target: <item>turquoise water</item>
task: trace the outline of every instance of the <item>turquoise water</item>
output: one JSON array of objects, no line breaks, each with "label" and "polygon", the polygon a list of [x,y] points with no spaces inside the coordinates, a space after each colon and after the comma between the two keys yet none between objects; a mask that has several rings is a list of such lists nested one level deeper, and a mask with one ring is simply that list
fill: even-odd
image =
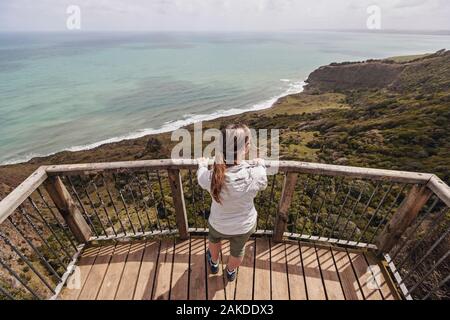
[{"label": "turquoise water", "polygon": [[33,156],[50,154],[62,150],[79,150],[96,146],[100,144],[170,130],[194,121],[270,107],[278,96],[301,91],[303,83],[309,73],[319,66],[333,62],[432,52],[450,46],[450,36],[348,33],[336,32],[300,32],[275,34],[253,33],[242,34],[140,33],[32,33],[0,34],[0,163],[9,163],[27,160]]}]

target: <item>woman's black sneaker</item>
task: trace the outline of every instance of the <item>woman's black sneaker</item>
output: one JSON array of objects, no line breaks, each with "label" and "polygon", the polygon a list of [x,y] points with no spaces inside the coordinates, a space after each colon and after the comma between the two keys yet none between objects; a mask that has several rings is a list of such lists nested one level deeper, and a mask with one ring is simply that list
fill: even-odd
[{"label": "woman's black sneaker", "polygon": [[230,282],[234,281],[236,277],[236,272],[237,274],[236,270],[238,269],[236,269],[230,272],[227,267],[226,269],[226,273],[228,281]]},{"label": "woman's black sneaker", "polygon": [[212,260],[211,254],[209,250],[209,248],[206,253],[208,263],[210,271],[213,274],[217,274],[219,270],[219,262],[214,263]]}]

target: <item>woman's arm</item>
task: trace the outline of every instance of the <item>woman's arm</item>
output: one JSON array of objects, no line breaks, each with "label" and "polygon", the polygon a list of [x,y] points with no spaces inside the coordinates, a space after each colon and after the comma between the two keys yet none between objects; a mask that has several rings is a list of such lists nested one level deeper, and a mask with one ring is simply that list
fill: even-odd
[{"label": "woman's arm", "polygon": [[266,188],[268,184],[266,166],[265,168],[265,163],[263,159],[255,159],[255,162],[256,166],[252,168],[251,167],[251,172],[252,180],[251,189],[258,191],[266,189]]},{"label": "woman's arm", "polygon": [[211,175],[208,169],[208,160],[210,159],[204,158],[201,158],[197,159],[198,163],[197,178],[200,187],[208,191],[209,192],[210,191],[211,179]]}]

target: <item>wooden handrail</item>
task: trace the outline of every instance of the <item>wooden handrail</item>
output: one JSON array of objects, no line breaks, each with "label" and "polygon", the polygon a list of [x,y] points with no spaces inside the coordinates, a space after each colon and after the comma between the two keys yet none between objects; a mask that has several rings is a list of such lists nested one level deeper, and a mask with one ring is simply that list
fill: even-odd
[{"label": "wooden handrail", "polygon": [[[421,173],[400,171],[336,165],[295,161],[266,161],[267,168],[276,168],[282,172],[294,172],[306,174],[314,174],[330,176],[340,176],[352,178],[387,181],[392,182],[418,184],[426,184],[435,175],[427,173]],[[69,175],[80,175],[105,171],[142,171],[150,169],[154,170],[169,169],[197,169],[197,161],[189,159],[163,159],[161,160],[153,160],[131,161],[118,162],[54,165],[48,166],[46,170],[49,176],[62,174]]]},{"label": "wooden handrail", "polygon": [[0,202],[0,224],[4,222],[30,195],[47,179],[46,167],[40,167],[34,172]]},{"label": "wooden handrail", "polygon": [[[189,159],[162,159],[158,160],[129,161],[115,162],[59,165],[43,166],[38,169],[3,200],[0,204],[0,224],[19,207],[46,179],[61,175],[80,175],[98,173],[105,171],[120,172],[154,170],[168,170],[174,201],[177,216],[178,227],[182,236],[186,236],[188,227],[186,217],[186,211],[179,172],[182,169],[196,169],[198,161]],[[412,184],[424,187],[424,190],[430,190],[443,201],[446,205],[450,206],[450,188],[436,176],[432,174],[365,168],[293,161],[266,161],[266,166],[272,169],[276,168],[292,178],[298,174],[312,174],[330,176],[334,176]],[[289,204],[279,204],[279,212],[275,226],[275,234],[282,235],[286,226],[284,214],[289,208]],[[285,197],[281,197],[281,202],[292,197],[284,190]],[[78,238],[87,238],[88,234],[85,231],[85,235]]]},{"label": "wooden handrail", "polygon": [[446,205],[450,207],[450,187],[444,182],[435,175],[433,175],[427,184],[427,187],[443,201]]},{"label": "wooden handrail", "polygon": [[[432,194],[436,197],[428,211],[440,200],[439,208],[443,213],[442,202],[450,208],[450,187],[433,174],[353,167],[291,161],[266,161],[266,165],[272,173],[280,172],[284,174],[284,182],[279,200],[273,228],[259,229],[254,235],[268,234],[273,236],[273,241],[281,241],[286,237],[297,240],[320,241],[355,247],[362,247],[377,250],[380,255],[387,255],[398,243],[400,248],[400,240],[407,230],[418,218],[419,214],[428,203]],[[155,235],[178,234],[181,239],[188,239],[190,232],[207,232],[207,229],[192,228],[188,222],[181,170],[196,170],[197,160],[177,160],[163,159],[154,160],[43,166],[39,168],[0,202],[0,225],[20,207],[20,213],[31,223],[32,229],[37,227],[30,221],[26,209],[34,209],[41,215],[37,206],[45,204],[56,220],[52,207],[56,207],[68,226],[70,236],[80,243],[87,243],[93,240],[104,240]],[[303,230],[299,233],[294,229],[290,232],[285,232],[293,209],[291,204],[301,174],[307,174],[323,176],[349,178],[345,183],[355,183],[350,179],[377,181],[376,191],[379,184],[400,184],[401,190],[391,206],[374,232],[371,240],[362,239],[367,226],[357,240],[352,237],[354,232],[343,240],[341,236],[334,236],[334,225],[328,238],[313,231],[326,197],[323,197],[311,232],[302,235]],[[147,213],[147,206],[151,201],[155,206],[158,227],[154,230],[148,217],[150,231],[141,224],[141,229],[136,232],[130,219],[132,232],[122,227],[121,233],[116,232],[106,208],[101,200],[107,219],[110,223],[112,232],[105,230],[86,189],[81,184],[97,219],[105,233],[99,233],[83,205],[83,201],[72,184],[70,177],[66,177],[72,192],[67,190],[62,176],[88,175],[100,173],[135,172],[134,178],[142,182],[141,171],[147,171],[147,178],[149,186],[149,202],[140,191],[143,202],[143,214]],[[170,187],[173,206],[175,213],[176,228],[171,227],[167,213],[167,226],[161,226],[158,221],[159,205],[153,194],[149,173],[156,170],[164,170]],[[102,178],[118,219],[120,218],[110,194],[103,175],[89,177],[97,191],[97,187],[93,180]],[[403,192],[407,186],[411,188],[399,207],[396,199],[403,199]],[[165,210],[164,196],[159,174],[158,175],[161,198]],[[429,250],[433,250],[448,233],[444,233]],[[115,185],[118,190],[127,214],[126,204],[119,186]],[[378,207],[366,224],[369,226],[378,211]],[[41,185],[45,187],[45,196],[41,193],[42,189],[37,190]],[[24,203],[29,198],[31,206],[27,207]],[[139,216],[140,210],[135,208],[137,217],[141,223]],[[273,176],[273,187],[279,176]],[[39,194],[43,203],[34,199]],[[192,195],[193,208],[195,212],[195,199]],[[328,223],[330,210],[324,221]],[[352,216],[348,215],[344,230],[348,222]],[[381,233],[377,233],[380,226],[384,227]],[[191,185],[189,193],[195,195]],[[366,206],[367,210],[375,190]],[[47,263],[49,271],[54,270]],[[341,179],[333,179],[336,184]],[[46,218],[41,217],[47,226]],[[46,202],[50,197],[52,204]],[[342,206],[347,202],[347,195]],[[383,204],[385,195],[379,205]],[[391,216],[391,208],[395,208]],[[14,218],[10,222],[14,226]],[[376,239],[376,247],[372,239]],[[78,247],[73,244],[79,254]],[[134,195],[130,195],[134,202]],[[64,280],[57,287],[61,287]],[[335,222],[339,221],[340,214]],[[21,228],[17,231],[22,234]],[[45,237],[41,240],[46,243]],[[325,179],[325,183],[331,182]]]}]

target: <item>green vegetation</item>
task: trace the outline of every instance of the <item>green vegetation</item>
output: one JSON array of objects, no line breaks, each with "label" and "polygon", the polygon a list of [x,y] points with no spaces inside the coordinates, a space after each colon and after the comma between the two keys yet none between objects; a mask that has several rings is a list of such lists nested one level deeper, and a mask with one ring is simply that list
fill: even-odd
[{"label": "green vegetation", "polygon": [[[449,184],[450,180],[450,141],[448,134],[450,127],[450,54],[443,53],[429,56],[414,63],[406,64],[391,84],[381,89],[366,88],[354,90],[340,89],[336,84],[330,85],[334,92],[323,91],[312,94],[303,93],[283,98],[271,109],[238,117],[227,118],[223,123],[241,120],[256,128],[277,128],[281,130],[281,154],[284,159],[314,161],[336,164],[434,173]],[[334,72],[339,74],[339,68],[334,67]],[[318,86],[326,87],[327,83]],[[391,68],[388,63],[385,68]]]},{"label": "green vegetation", "polygon": [[400,56],[396,56],[385,59],[385,61],[392,61],[398,63],[404,63],[413,61],[419,59],[424,58],[430,55],[431,54],[423,54],[419,55],[412,55]]}]

